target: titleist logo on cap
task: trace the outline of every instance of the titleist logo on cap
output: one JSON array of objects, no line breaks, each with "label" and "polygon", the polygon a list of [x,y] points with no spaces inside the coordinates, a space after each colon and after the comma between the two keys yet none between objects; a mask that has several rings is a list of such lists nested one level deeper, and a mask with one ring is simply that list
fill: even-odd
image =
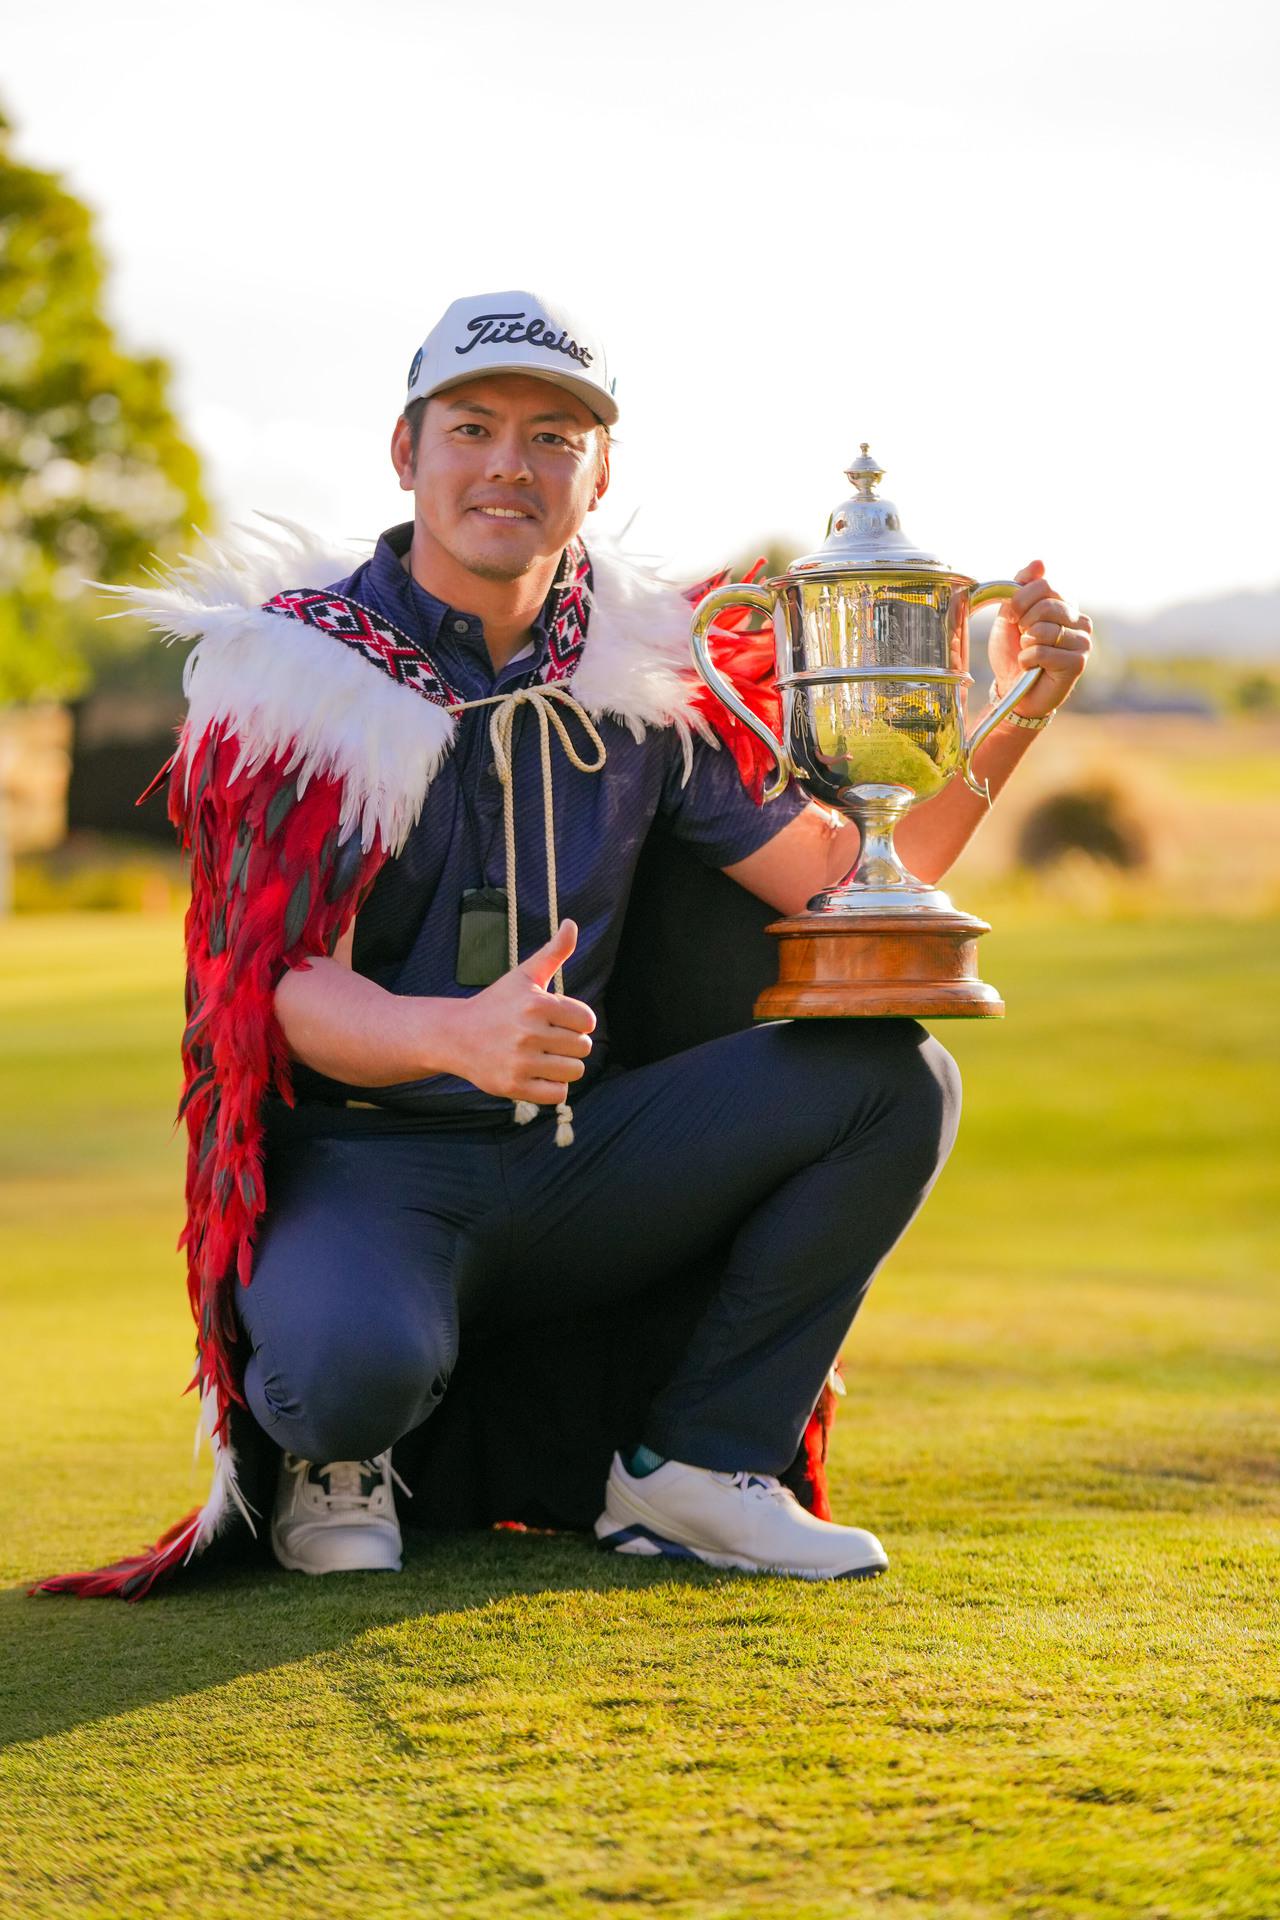
[{"label": "titleist logo on cap", "polygon": [[569,338],[566,330],[557,331],[537,315],[529,319],[523,311],[512,313],[494,313],[475,316],[467,322],[467,331],[472,337],[462,345],[454,346],[454,353],[460,356],[470,353],[476,346],[525,343],[564,354],[585,367],[590,365],[594,357],[591,351]]}]

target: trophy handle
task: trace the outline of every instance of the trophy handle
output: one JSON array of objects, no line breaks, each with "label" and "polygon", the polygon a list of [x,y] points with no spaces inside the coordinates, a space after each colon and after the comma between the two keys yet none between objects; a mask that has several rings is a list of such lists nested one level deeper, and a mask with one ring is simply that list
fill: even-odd
[{"label": "trophy handle", "polygon": [[773,800],[784,790],[791,773],[790,760],[781,743],[768,726],[747,707],[711,659],[706,642],[707,631],[717,615],[728,608],[750,607],[771,618],[775,608],[775,596],[772,591],[742,583],[713,590],[698,603],[691,625],[691,645],[695,664],[701,677],[723,703],[769,750],[777,766],[777,775],[764,790],[763,800]]},{"label": "trophy handle", "polygon": [[[1004,697],[977,725],[964,742],[963,777],[969,789],[990,804],[989,784],[975,779],[972,768],[972,756],[993,730],[1038,681],[1044,669],[1036,667],[1023,673]],[[968,592],[970,610],[986,604],[1008,600],[1019,590],[1018,583],[1011,581],[993,581],[978,584]]]}]

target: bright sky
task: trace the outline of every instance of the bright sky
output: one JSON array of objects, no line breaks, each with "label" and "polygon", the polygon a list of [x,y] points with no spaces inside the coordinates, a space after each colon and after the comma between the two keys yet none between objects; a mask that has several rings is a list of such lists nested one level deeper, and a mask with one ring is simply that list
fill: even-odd
[{"label": "bright sky", "polygon": [[1081,604],[1138,613],[1181,598],[1277,582],[1276,232],[1280,8],[1238,0],[802,0],[578,0],[201,0],[64,0],[8,10],[0,91],[24,159],[55,168],[96,210],[112,269],[111,311],[128,345],[165,352],[177,368],[176,398],[227,520],[263,507],[338,535],[370,536],[405,515],[385,451],[413,351],[451,297],[530,285],[595,318],[618,374],[619,446],[604,524],[690,571],[775,533],[801,552],[818,544],[860,440],[869,440],[910,535],[979,578],[1009,575],[1033,556]]}]

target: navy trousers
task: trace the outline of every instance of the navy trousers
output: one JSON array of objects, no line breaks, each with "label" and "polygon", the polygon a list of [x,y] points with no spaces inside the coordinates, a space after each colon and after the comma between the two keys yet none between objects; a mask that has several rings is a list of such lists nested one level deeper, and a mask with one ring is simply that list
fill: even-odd
[{"label": "navy trousers", "polygon": [[923,1202],[954,1141],[961,1098],[953,1060],[917,1023],[901,1020],[798,1021],[740,1031],[635,1070],[608,1072],[575,1102],[576,1144],[557,1150],[552,1116],[490,1132],[273,1137],[268,1150],[266,1214],[250,1288],[237,1290],[238,1311],[251,1348],[244,1389],[256,1421],[281,1446],[312,1460],[369,1458],[425,1421],[445,1393],[460,1345],[471,1330],[525,1322],[628,1296],[727,1247],[720,1281],[676,1370],[652,1404],[642,1437],[662,1455],[711,1469],[781,1472],[794,1457],[810,1413],[874,1274]]}]

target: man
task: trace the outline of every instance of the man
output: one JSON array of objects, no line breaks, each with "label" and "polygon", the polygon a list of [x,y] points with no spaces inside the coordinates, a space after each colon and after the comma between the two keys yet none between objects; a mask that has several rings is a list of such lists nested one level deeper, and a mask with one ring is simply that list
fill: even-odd
[{"label": "man", "polygon": [[[201,1329],[200,1375],[221,1447],[215,1501],[122,1576],[77,1576],[82,1591],[139,1590],[207,1540],[237,1492],[227,1412],[241,1397],[281,1455],[270,1541],[282,1565],[309,1573],[400,1566],[391,1448],[438,1417],[460,1349],[499,1331],[634,1299],[655,1279],[713,1260],[715,1283],[631,1443],[614,1455],[594,1531],[608,1548],[816,1578],[872,1576],[888,1564],[876,1536],[806,1509],[783,1480],[871,1278],[924,1199],[954,1139],[959,1097],[953,1062],[913,1021],[784,1022],[733,1033],[630,1071],[611,1063],[599,1016],[637,863],[651,831],[669,834],[776,910],[793,913],[853,865],[857,833],[793,790],[761,807],[714,733],[688,669],[686,600],[579,537],[607,489],[616,402],[601,341],[557,306],[516,291],[455,301],[416,354],[391,456],[414,519],[384,535],[371,560],[323,591],[280,592],[230,626],[216,592],[134,596],[169,630],[200,635],[171,801],[195,861],[187,1067],[191,1290]],[[998,617],[990,645],[998,684],[1034,663],[1046,669],[1015,721],[994,730],[976,767],[995,794],[1086,665],[1091,623],[1056,594],[1033,561]],[[902,855],[921,878],[939,878],[984,817],[984,804],[954,780],[900,828]]]}]

